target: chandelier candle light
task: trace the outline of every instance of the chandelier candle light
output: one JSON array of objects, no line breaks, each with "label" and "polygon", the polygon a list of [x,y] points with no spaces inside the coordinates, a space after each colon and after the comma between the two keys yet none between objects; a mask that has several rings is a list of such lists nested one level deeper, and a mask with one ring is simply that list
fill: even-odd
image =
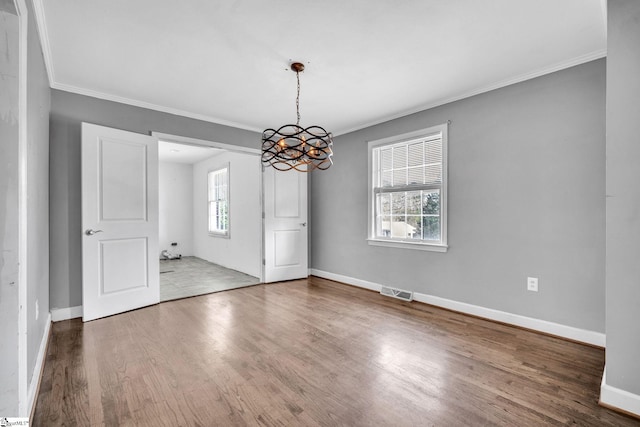
[{"label": "chandelier candle light", "polygon": [[300,72],[304,71],[304,64],[297,62],[293,62],[290,69],[296,73],[297,83],[297,91],[296,104],[297,120],[295,125],[291,124],[283,125],[277,130],[270,128],[263,131],[262,138],[262,164],[271,166],[280,171],[294,170],[302,172],[309,172],[316,169],[327,170],[332,164],[332,135],[320,126],[316,125],[304,128],[300,125],[299,99],[300,95]]}]

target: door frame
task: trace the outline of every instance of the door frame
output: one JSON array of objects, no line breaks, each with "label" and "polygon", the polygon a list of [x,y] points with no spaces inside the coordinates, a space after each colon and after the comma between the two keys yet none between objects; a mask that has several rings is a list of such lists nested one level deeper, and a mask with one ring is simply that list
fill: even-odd
[{"label": "door frame", "polygon": [[[200,139],[152,131],[151,135],[156,137],[159,141],[163,141],[187,145],[205,146],[243,154],[260,156],[262,152],[258,149],[250,148]],[[264,219],[261,223],[261,250],[260,248],[261,258],[259,261],[261,266],[259,279],[260,283],[264,283],[265,276],[263,260],[265,256],[264,249]],[[260,202],[261,212],[264,212],[264,199],[262,166],[260,163],[260,172],[259,176],[261,193]]]}]

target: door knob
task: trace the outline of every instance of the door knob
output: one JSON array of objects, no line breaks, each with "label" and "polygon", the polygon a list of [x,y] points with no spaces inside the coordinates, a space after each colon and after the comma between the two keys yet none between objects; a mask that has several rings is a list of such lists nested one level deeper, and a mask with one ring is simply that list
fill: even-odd
[{"label": "door knob", "polygon": [[97,230],[87,229],[85,232],[85,233],[87,236],[91,236],[97,233],[103,232],[103,230]]},{"label": "door knob", "polygon": [[303,227],[306,227],[307,223],[305,222],[299,224]]}]

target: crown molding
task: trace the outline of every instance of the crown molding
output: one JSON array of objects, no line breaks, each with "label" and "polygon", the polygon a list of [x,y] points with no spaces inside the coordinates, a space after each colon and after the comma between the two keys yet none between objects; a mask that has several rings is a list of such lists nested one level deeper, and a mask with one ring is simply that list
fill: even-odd
[{"label": "crown molding", "polygon": [[45,15],[43,0],[32,0],[34,11],[35,19],[42,49],[46,69],[49,81],[49,84],[52,88],[56,80],[55,79],[51,49]]},{"label": "crown molding", "polygon": [[[51,88],[68,92],[92,97],[172,114],[260,133],[262,129],[225,119],[151,103],[135,99],[128,98],[71,85],[61,83],[56,80],[44,9],[43,0],[33,0],[36,21],[41,42],[44,59]],[[512,78],[496,82],[483,87],[431,102],[390,115],[333,132],[334,136],[343,135],[443,105],[518,83],[558,71],[598,59],[606,57],[606,49],[589,53],[564,61]],[[606,33],[607,0],[601,0],[602,9]]]},{"label": "crown molding", "polygon": [[[409,110],[405,110],[399,113],[355,126],[350,128],[333,132],[335,136],[343,135],[423,111],[477,95],[546,75],[588,62],[606,57],[606,50],[599,50],[563,62],[512,78],[504,80],[470,91],[461,93],[455,96],[434,101]],[[53,81],[52,88],[68,92],[158,111],[191,118],[260,133],[261,129],[225,119],[205,115],[137,100],[78,87],[71,85],[61,84]],[[50,75],[54,75],[52,65]]]},{"label": "crown molding", "polygon": [[33,0],[34,12],[49,82],[50,88],[72,93],[125,104],[176,115],[242,129],[255,132],[262,132],[262,129],[258,129],[250,126],[216,117],[209,116],[138,100],[105,93],[96,91],[71,85],[64,84],[57,81],[52,56],[50,39],[46,23],[45,12],[43,0]]},{"label": "crown molding", "polygon": [[477,95],[505,87],[549,74],[605,57],[606,57],[606,49],[596,51],[554,64],[548,67],[543,68],[512,78],[504,80],[476,89],[458,94],[448,98],[443,98],[402,112],[373,121],[367,122],[345,130],[344,129],[333,133],[337,136],[357,131],[403,117],[437,107]]},{"label": "crown molding", "polygon": [[254,132],[261,133],[263,129],[258,129],[254,127],[216,117],[209,116],[192,112],[133,99],[105,93],[70,85],[62,84],[55,82],[50,86],[54,89],[105,100],[129,105],[133,106],[157,111],[204,121]]},{"label": "crown molding", "polygon": [[[588,62],[606,57],[606,50],[599,50],[563,62],[512,78],[504,80],[470,91],[461,93],[455,96],[434,101],[409,110],[405,110],[399,113],[355,126],[350,128],[333,132],[335,136],[343,135],[423,111],[477,95],[546,75]],[[92,97],[172,114],[224,125],[255,132],[261,133],[262,129],[217,117],[209,116],[155,104],[133,99],[95,91],[70,85],[61,84],[54,81],[51,85],[52,88],[64,91]],[[54,76],[52,66],[50,76]]]}]

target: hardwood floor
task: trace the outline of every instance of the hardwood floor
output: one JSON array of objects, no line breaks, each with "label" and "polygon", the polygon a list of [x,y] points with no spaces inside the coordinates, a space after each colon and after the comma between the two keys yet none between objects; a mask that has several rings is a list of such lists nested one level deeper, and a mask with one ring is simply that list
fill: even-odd
[{"label": "hardwood floor", "polygon": [[174,301],[83,324],[79,319],[54,323],[32,426],[255,426],[494,426],[578,425],[583,426],[639,426],[640,422],[597,405],[605,351],[417,303],[404,303],[368,291],[317,278],[312,279],[256,286]]},{"label": "hardwood floor", "polygon": [[254,285],[260,283],[260,279],[235,270],[229,269],[193,256],[189,256],[174,260],[160,260],[160,301],[166,301],[227,290]]}]

